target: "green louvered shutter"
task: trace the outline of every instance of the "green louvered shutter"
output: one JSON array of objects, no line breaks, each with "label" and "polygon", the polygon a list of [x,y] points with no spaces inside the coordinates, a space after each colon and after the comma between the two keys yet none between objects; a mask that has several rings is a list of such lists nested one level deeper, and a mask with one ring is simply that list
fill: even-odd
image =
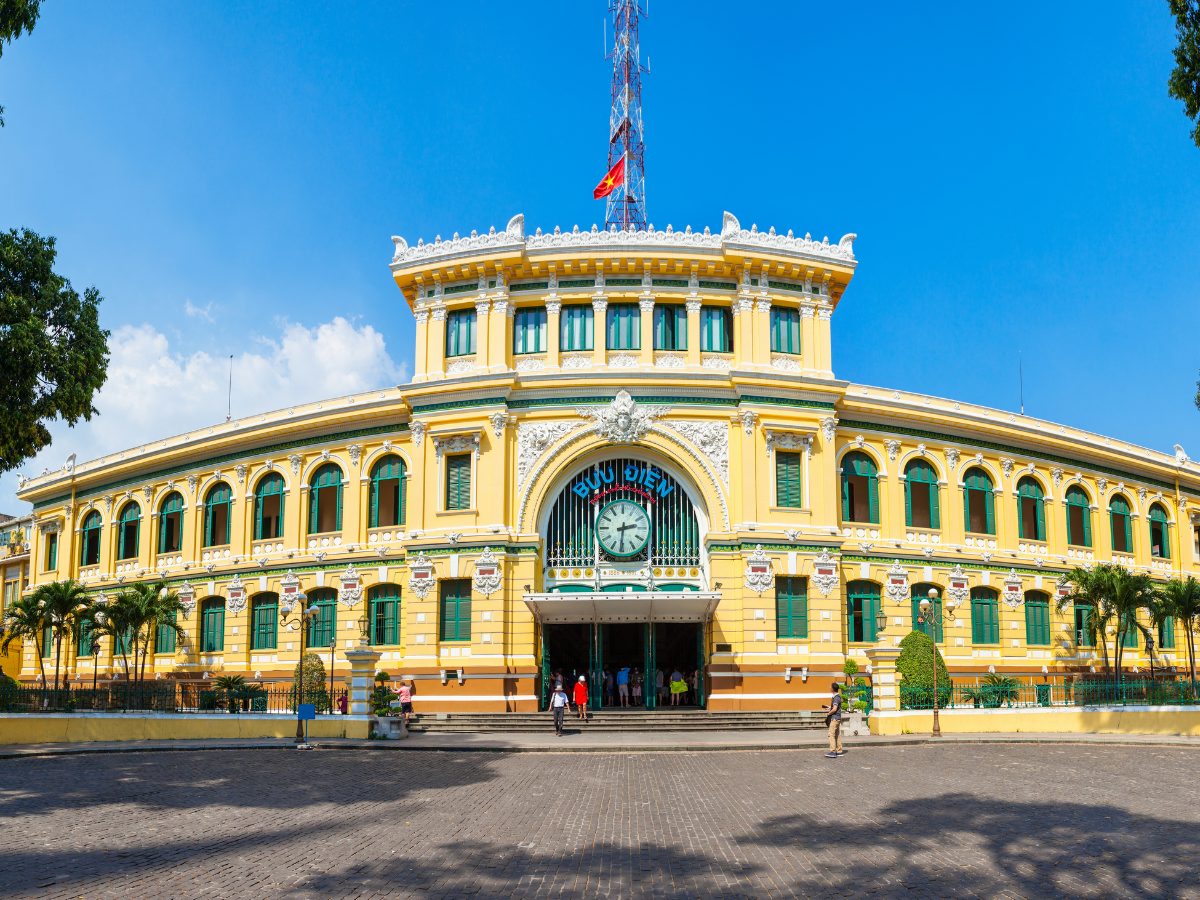
[{"label": "green louvered shutter", "polygon": [[876,475],[869,475],[868,480],[869,510],[869,520],[871,524],[879,524],[878,501],[878,485]]},{"label": "green louvered shutter", "polygon": [[1092,547],[1091,527],[1090,516],[1091,510],[1087,505],[1082,508],[1083,534],[1084,546]]},{"label": "green louvered shutter", "polygon": [[802,506],[800,475],[800,454],[782,451],[776,451],[776,473],[777,477],[776,494],[776,504],[781,507],[798,508]]},{"label": "green louvered shutter", "polygon": [[311,487],[309,491],[310,509],[308,533],[317,533],[318,509],[318,502],[319,492],[315,487]]},{"label": "green louvered shutter", "polygon": [[867,602],[863,604],[864,619],[864,630],[870,643],[877,641],[877,625],[876,618],[880,610],[880,598],[877,593],[873,593],[868,596]]},{"label": "green louvered shutter", "polygon": [[262,492],[264,488],[260,485],[258,493],[255,498],[255,511],[254,540],[260,540],[263,538],[263,512],[264,500]]},{"label": "green louvered shutter", "polygon": [[904,497],[905,499],[905,514],[906,526],[912,527],[912,522],[911,499],[913,487],[913,482],[910,476],[905,483]]},{"label": "green louvered shutter", "polygon": [[209,503],[205,504],[205,546],[213,546],[212,536],[213,514],[213,504],[210,499]]},{"label": "green louvered shutter", "polygon": [[341,531],[342,527],[343,492],[344,486],[339,477],[339,480],[336,491],[336,518],[335,531]]},{"label": "green louvered shutter", "polygon": [[842,515],[843,521],[850,521],[850,495],[848,478],[844,468],[841,478],[842,508]]},{"label": "green louvered shutter", "polygon": [[1045,513],[1044,500],[1036,499],[1037,525],[1037,531],[1036,540],[1043,541],[1046,539],[1046,534]]},{"label": "green louvered shutter", "polygon": [[993,492],[989,490],[983,491],[984,497],[987,533],[993,535],[996,533],[994,519],[994,496]]},{"label": "green louvered shutter", "polygon": [[970,522],[969,489],[964,487],[962,492],[962,496],[964,519],[964,531],[969,533],[971,531]]},{"label": "green louvered shutter", "polygon": [[936,482],[929,485],[930,497],[931,525],[932,529],[940,529],[940,516],[939,489]]},{"label": "green louvered shutter", "polygon": [[790,626],[790,579],[777,577],[775,590],[776,594],[776,614],[777,636],[781,638],[792,637]]}]

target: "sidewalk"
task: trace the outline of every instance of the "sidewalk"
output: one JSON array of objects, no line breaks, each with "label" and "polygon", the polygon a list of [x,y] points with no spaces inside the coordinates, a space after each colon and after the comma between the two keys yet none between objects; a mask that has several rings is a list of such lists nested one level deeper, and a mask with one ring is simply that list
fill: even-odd
[{"label": "sidewalk", "polygon": [[[815,750],[827,748],[827,736],[822,732],[787,731],[686,733],[674,732],[589,734],[572,733],[557,739],[551,730],[545,736],[513,733],[462,733],[422,735],[399,741],[374,741],[343,739],[315,739],[310,744],[320,750],[347,750],[368,749],[402,751],[481,752],[656,752],[751,751],[801,749]],[[955,734],[933,739],[928,734],[846,737],[843,744],[852,749],[860,749],[947,744],[1014,743],[1092,744],[1122,746],[1200,747],[1200,737],[1144,735],[1037,733],[1003,733],[995,734]],[[144,741],[0,746],[0,760],[42,756],[163,751],[292,749],[295,743],[289,739],[248,740]]]}]

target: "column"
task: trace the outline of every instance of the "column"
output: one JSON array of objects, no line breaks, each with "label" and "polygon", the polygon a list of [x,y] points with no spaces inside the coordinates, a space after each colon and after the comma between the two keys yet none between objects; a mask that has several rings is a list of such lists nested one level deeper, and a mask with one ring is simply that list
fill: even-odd
[{"label": "column", "polygon": [[305,494],[301,489],[301,474],[303,470],[303,457],[294,453],[287,458],[290,465],[291,477],[288,483],[288,492],[284,508],[284,520],[282,524],[282,531],[286,549],[301,549],[304,544],[303,540],[306,527],[306,519],[307,511],[304,507]]},{"label": "column", "polygon": [[687,362],[690,367],[701,367],[701,301],[697,298],[686,300],[687,322]]},{"label": "column", "polygon": [[800,305],[801,356],[802,376],[815,376],[817,372],[815,360],[816,341],[815,308],[811,303],[805,302]]},{"label": "column", "polygon": [[427,380],[427,347],[429,310],[419,307],[414,311],[415,323],[415,357],[413,382],[418,383]]},{"label": "column", "polygon": [[561,307],[562,303],[560,299],[550,298],[546,300],[547,322],[547,333],[546,368],[551,369],[558,369],[560,364],[560,340],[561,334],[560,327]]},{"label": "column", "polygon": [[752,368],[754,355],[753,319],[754,299],[747,295],[738,298],[734,305],[735,325],[735,367],[743,370]]},{"label": "column", "polygon": [[606,345],[607,337],[607,325],[606,314],[608,298],[604,293],[598,293],[593,296],[592,304],[594,312],[594,353],[593,366],[605,366],[607,361],[607,349]]},{"label": "column", "polygon": [[[372,716],[371,699],[377,662],[381,657],[381,653],[367,646],[364,639],[360,639],[359,645],[352,649],[346,651],[345,655],[351,666],[351,684],[349,708],[349,714],[353,716]],[[347,735],[365,739],[372,729],[369,721],[366,728],[361,730],[361,721],[347,723]]]},{"label": "column", "polygon": [[[477,370],[484,371],[488,370],[490,354],[489,327],[489,311],[491,304],[488,299],[481,299],[476,301],[476,344],[475,365]],[[481,283],[486,284],[485,280],[481,279]]]},{"label": "column", "polygon": [[646,292],[639,298],[640,320],[640,364],[645,367],[654,368],[654,340],[653,317],[655,302],[654,296]]},{"label": "column", "polygon": [[[896,662],[901,652],[900,647],[886,647],[880,646],[867,649],[866,654],[872,669],[871,677],[874,713],[893,713],[899,711],[898,694],[898,686],[896,676]],[[886,720],[879,719],[873,714],[869,719],[873,734],[885,733],[887,725]]]},{"label": "column", "polygon": [[510,321],[516,311],[506,290],[492,300],[491,326],[488,333],[489,351],[488,350],[489,370],[493,372],[507,372],[511,367],[511,350]]},{"label": "column", "polygon": [[428,327],[427,338],[426,368],[427,380],[445,378],[445,328],[446,308],[439,303],[431,308],[431,320]]},{"label": "column", "polygon": [[816,369],[819,377],[830,378],[834,377],[832,369],[831,354],[830,320],[833,308],[823,304],[817,311],[815,340],[817,347]]},{"label": "column", "polygon": [[[754,354],[754,361],[757,367],[764,370],[771,369],[770,332],[770,318],[771,300],[765,296],[755,300],[755,310],[753,314]],[[760,279],[760,285],[765,284],[766,278],[765,273]]]},{"label": "column", "polygon": [[141,519],[139,523],[139,544],[138,561],[140,566],[152,570],[156,569],[156,554],[157,548],[155,544],[156,530],[153,526],[156,524],[156,517],[153,511],[155,506],[154,502],[155,488],[147,485],[143,490],[143,496],[144,502],[138,501],[142,507]]}]

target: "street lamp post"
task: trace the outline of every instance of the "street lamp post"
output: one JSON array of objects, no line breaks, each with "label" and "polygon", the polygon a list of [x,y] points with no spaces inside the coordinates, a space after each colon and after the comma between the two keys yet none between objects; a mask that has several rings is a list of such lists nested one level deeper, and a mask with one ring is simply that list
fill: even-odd
[{"label": "street lamp post", "polygon": [[299,670],[296,688],[296,702],[297,722],[296,743],[301,744],[305,743],[303,726],[303,722],[300,716],[300,706],[303,698],[304,674],[303,670],[307,625],[310,619],[319,614],[319,609],[314,605],[305,609],[304,604],[309,600],[303,592],[294,595],[296,605],[292,608],[300,610],[290,615],[286,612],[281,612],[280,619],[282,625],[298,625],[300,632],[300,641]]},{"label": "street lamp post", "polygon": [[1146,651],[1149,658],[1151,679],[1151,684],[1153,685],[1155,676],[1154,663],[1154,655],[1155,643],[1152,635],[1147,632],[1146,639]]},{"label": "street lamp post", "polygon": [[933,665],[933,720],[932,737],[941,737],[938,709],[939,705],[938,670],[937,627],[941,626],[947,619],[953,620],[953,610],[950,610],[948,617],[937,611],[933,601],[936,601],[939,595],[936,588],[930,588],[927,596],[920,601],[921,612],[917,621],[923,626],[930,624],[934,624],[934,632],[932,638],[934,644]]}]

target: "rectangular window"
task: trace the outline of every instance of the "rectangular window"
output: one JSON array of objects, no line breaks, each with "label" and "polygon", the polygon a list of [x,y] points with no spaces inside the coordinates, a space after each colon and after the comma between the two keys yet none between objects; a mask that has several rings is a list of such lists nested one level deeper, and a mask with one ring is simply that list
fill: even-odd
[{"label": "rectangular window", "polygon": [[772,306],[770,313],[770,329],[771,351],[776,353],[801,354],[799,315],[798,310]]},{"label": "rectangular window", "polygon": [[780,507],[797,508],[802,508],[801,485],[801,452],[776,451],[775,455],[776,467],[776,505]]},{"label": "rectangular window", "polygon": [[1193,557],[1194,561],[1200,561],[1200,526],[1196,526],[1193,531]]},{"label": "rectangular window", "polygon": [[138,557],[138,542],[140,518],[123,520],[119,527],[118,558],[124,560]]},{"label": "rectangular window", "polygon": [[310,620],[309,639],[309,646],[313,648],[324,647],[329,647],[336,641],[337,621],[337,604],[333,598],[337,595],[332,590],[314,604],[318,609],[318,613]]},{"label": "rectangular window", "polygon": [[170,513],[164,513],[160,518],[160,532],[159,553],[165,553],[177,552],[181,550],[182,521],[182,511],[175,511]]},{"label": "rectangular window", "polygon": [[1092,609],[1090,605],[1077,603],[1074,607],[1074,622],[1076,645],[1080,647],[1094,647],[1094,636],[1089,633],[1091,620]]},{"label": "rectangular window", "polygon": [[1074,504],[1068,504],[1067,509],[1068,543],[1078,546],[1091,547],[1090,535],[1090,511],[1085,507]]},{"label": "rectangular window", "polygon": [[49,658],[53,656],[53,628],[49,625],[44,625],[42,632],[42,652],[41,654],[43,658]]},{"label": "rectangular window", "polygon": [[998,644],[1000,640],[999,635],[998,603],[996,597],[974,597],[972,601],[972,640],[974,644]]},{"label": "rectangular window", "polygon": [[1164,650],[1173,650],[1175,647],[1175,631],[1173,618],[1167,616],[1160,625],[1158,631],[1158,648]]},{"label": "rectangular window", "polygon": [[94,625],[91,620],[85,619],[80,624],[79,640],[77,654],[80,657],[88,657],[92,655],[94,646],[93,639],[93,633]]},{"label": "rectangular window", "polygon": [[251,646],[252,650],[260,650],[277,649],[277,614],[278,610],[276,601],[272,597],[254,601],[251,624],[252,642]]},{"label": "rectangular window", "polygon": [[994,515],[994,499],[992,491],[978,488],[969,488],[964,490],[964,498],[966,518],[966,531],[981,534],[995,534]]},{"label": "rectangular window", "polygon": [[393,585],[385,585],[378,589],[379,595],[371,597],[371,605],[372,645],[396,645],[400,643],[400,600],[397,588]]},{"label": "rectangular window", "polygon": [[566,306],[562,308],[560,322],[560,351],[589,351],[594,349],[594,312],[592,306]]},{"label": "rectangular window", "polygon": [[1027,631],[1027,644],[1031,646],[1049,646],[1051,642],[1050,635],[1050,617],[1048,600],[1031,600],[1027,598],[1025,606]]},{"label": "rectangular window", "polygon": [[[176,632],[169,624],[160,623],[156,626],[155,645],[155,653],[161,654],[170,653],[174,653],[176,649]],[[176,617],[172,615],[171,623],[176,622]]]},{"label": "rectangular window", "polygon": [[1117,552],[1132,552],[1131,536],[1128,516],[1114,511],[1110,512],[1113,550]]},{"label": "rectangular window", "polygon": [[541,353],[546,352],[547,344],[547,313],[545,308],[519,309],[514,317],[513,348],[513,354]]},{"label": "rectangular window", "polygon": [[204,607],[201,618],[200,653],[222,652],[224,648],[224,602],[214,602]]},{"label": "rectangular window", "polygon": [[46,535],[45,570],[49,571],[57,569],[57,562],[58,540],[59,536],[57,532],[53,532]]},{"label": "rectangular window", "polygon": [[848,603],[848,641],[856,643],[873,642],[877,639],[876,620],[880,606],[880,597],[876,594],[855,594],[851,593]]},{"label": "rectangular window", "polygon": [[476,352],[476,313],[474,309],[448,313],[446,320],[446,329],[445,344],[447,357],[453,357],[472,354]]},{"label": "rectangular window", "polygon": [[257,501],[258,519],[256,523],[256,529],[255,540],[262,540],[279,538],[283,536],[282,522],[283,514],[284,496],[280,493],[273,493],[260,496]]},{"label": "rectangular window", "polygon": [[1019,501],[1020,507],[1019,516],[1020,533],[1019,538],[1026,540],[1045,540],[1044,514],[1041,501],[1033,497],[1022,496]]},{"label": "rectangular window", "polygon": [[606,347],[610,350],[640,350],[640,311],[638,305],[634,304],[609,305],[607,312],[608,337]]},{"label": "rectangular window", "polygon": [[471,579],[449,579],[439,582],[440,616],[440,640],[445,641],[469,641],[471,637]]},{"label": "rectangular window", "polygon": [[446,510],[463,510],[470,509],[471,499],[471,454],[455,454],[446,457],[447,474],[446,479]]},{"label": "rectangular window", "polygon": [[775,583],[777,637],[781,639],[788,638],[808,638],[806,579],[801,577],[776,577]]},{"label": "rectangular window", "polygon": [[732,313],[730,308],[724,307],[704,306],[701,310],[701,350],[708,352],[729,353],[733,352],[733,334]]},{"label": "rectangular window", "polygon": [[665,304],[655,306],[653,316],[654,342],[653,346],[655,350],[674,351],[683,351],[687,349],[687,320],[685,306]]},{"label": "rectangular window", "polygon": [[1150,524],[1151,556],[1158,558],[1167,558],[1169,555],[1167,535],[1167,523],[1159,520],[1151,519]]}]

